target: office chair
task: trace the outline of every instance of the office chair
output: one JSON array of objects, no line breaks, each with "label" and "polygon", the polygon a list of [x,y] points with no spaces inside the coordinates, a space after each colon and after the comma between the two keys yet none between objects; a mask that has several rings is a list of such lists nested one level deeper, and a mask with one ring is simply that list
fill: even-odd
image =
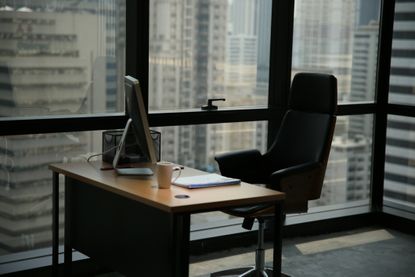
[{"label": "office chair", "polygon": [[[309,200],[318,199],[320,196],[336,120],[335,114],[337,103],[337,79],[331,75],[311,73],[297,73],[292,82],[288,107],[274,141],[268,151],[263,155],[257,150],[247,150],[222,154],[215,157],[222,175],[230,177],[239,178],[243,181],[255,184],[265,184],[268,188],[277,190],[286,193],[286,199],[284,205],[284,214],[307,212]],[[265,259],[263,245],[263,241],[265,225],[265,219],[273,215],[273,206],[264,204],[226,210],[225,213],[244,218],[242,228],[251,229],[255,219],[259,222],[258,233],[258,241],[255,266],[228,270],[212,273],[211,276],[224,276],[241,274],[238,276],[272,276],[272,268],[265,268]]]}]

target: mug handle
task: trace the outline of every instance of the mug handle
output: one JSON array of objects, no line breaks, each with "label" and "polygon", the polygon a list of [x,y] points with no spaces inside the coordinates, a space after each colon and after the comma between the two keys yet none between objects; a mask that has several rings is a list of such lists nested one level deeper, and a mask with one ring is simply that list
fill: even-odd
[{"label": "mug handle", "polygon": [[179,178],[181,174],[181,170],[182,170],[180,166],[174,166],[173,169],[173,171],[179,171],[179,174],[171,181],[174,182]]}]

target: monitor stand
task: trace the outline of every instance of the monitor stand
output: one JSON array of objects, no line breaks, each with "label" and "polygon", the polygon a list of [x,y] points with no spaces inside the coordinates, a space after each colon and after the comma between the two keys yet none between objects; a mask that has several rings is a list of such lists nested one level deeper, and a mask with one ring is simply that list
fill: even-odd
[{"label": "monitor stand", "polygon": [[153,172],[150,168],[146,168],[142,167],[144,168],[115,168],[115,170],[118,175],[135,176],[150,176],[154,174]]},{"label": "monitor stand", "polygon": [[115,156],[113,160],[113,167],[115,171],[118,175],[137,176],[150,176],[154,174],[153,170],[150,168],[145,167],[131,168],[118,168],[118,164],[121,154],[121,152],[125,143],[128,131],[131,125],[132,121],[131,117],[127,122],[122,135],[121,139],[117,148]]}]

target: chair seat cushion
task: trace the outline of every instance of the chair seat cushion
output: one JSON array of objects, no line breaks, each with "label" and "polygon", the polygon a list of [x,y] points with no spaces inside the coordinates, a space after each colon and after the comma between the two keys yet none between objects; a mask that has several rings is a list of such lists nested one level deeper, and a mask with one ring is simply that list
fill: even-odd
[{"label": "chair seat cushion", "polygon": [[273,206],[272,204],[257,204],[259,205],[254,205],[242,207],[234,208],[226,210],[224,210],[224,212],[234,216],[243,217],[249,217],[263,210],[265,210]]}]

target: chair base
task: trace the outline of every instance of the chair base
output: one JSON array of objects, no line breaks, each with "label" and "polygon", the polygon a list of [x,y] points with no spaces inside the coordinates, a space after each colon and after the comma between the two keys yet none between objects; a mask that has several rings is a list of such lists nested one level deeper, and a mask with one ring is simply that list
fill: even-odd
[{"label": "chair base", "polygon": [[[262,272],[256,269],[254,265],[250,267],[237,268],[229,269],[213,273],[211,273],[210,277],[223,277],[228,276],[228,277],[232,276],[243,277],[270,277],[274,276],[273,273],[273,269],[269,267],[266,267]],[[280,277],[290,277],[290,276],[283,273],[281,273]]]}]

